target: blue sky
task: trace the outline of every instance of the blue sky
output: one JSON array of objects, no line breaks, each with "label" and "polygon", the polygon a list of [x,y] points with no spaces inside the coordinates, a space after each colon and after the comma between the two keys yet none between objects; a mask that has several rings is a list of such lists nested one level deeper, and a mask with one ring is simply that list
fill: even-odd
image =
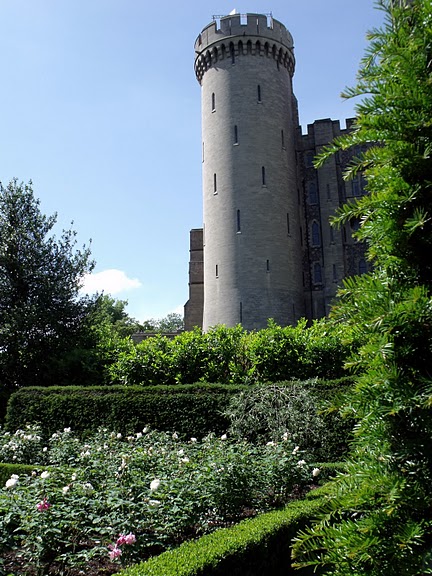
[{"label": "blue sky", "polygon": [[253,0],[234,3],[223,0],[176,2],[169,0],[160,6],[145,0],[0,0],[0,180],[5,184],[14,177],[27,182],[30,178],[44,214],[57,212],[59,227],[68,228],[72,220],[80,245],[92,238],[92,253],[97,265],[87,286],[129,301],[128,314],[138,319],[159,318],[182,308],[188,297],[189,229],[202,226],[201,177],[201,134],[200,89],[193,72],[194,40],[215,14],[222,15],[232,11],[269,13],[285,24],[294,37],[296,64],[294,83],[302,127],[320,118],[344,119],[353,115],[353,102],[342,102],[340,93],[346,85],[352,85],[366,44],[366,31],[382,23],[383,14],[375,9],[373,0],[274,0],[271,5]]}]

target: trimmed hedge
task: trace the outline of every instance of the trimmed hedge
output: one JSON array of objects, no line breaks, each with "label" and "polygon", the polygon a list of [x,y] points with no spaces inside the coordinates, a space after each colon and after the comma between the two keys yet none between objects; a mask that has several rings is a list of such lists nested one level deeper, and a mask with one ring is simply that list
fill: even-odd
[{"label": "trimmed hedge", "polygon": [[199,384],[193,385],[142,387],[127,387],[121,386],[81,388],[77,387],[34,387],[21,389],[12,395],[9,401],[5,424],[6,429],[13,431],[30,423],[40,423],[44,434],[48,436],[66,427],[70,427],[77,432],[84,433],[96,430],[100,426],[126,434],[142,429],[145,425],[160,430],[175,431],[185,437],[201,437],[210,432],[221,434],[226,431],[228,423],[222,414],[232,395],[244,388],[240,386],[224,386]]},{"label": "trimmed hedge", "polygon": [[[5,423],[5,429],[12,431],[24,428],[26,424],[35,423],[41,424],[44,435],[48,436],[66,427],[70,427],[75,431],[82,434],[94,431],[101,426],[126,434],[135,432],[146,426],[161,430],[178,432],[182,437],[202,437],[211,431],[218,435],[226,432],[229,422],[223,415],[232,395],[251,387],[236,385],[198,384],[189,385],[143,387],[139,386],[81,387],[33,387],[23,388],[14,393],[9,400]],[[324,398],[330,398],[350,384],[350,378],[334,381],[312,381],[311,386],[322,394]]]},{"label": "trimmed hedge", "polygon": [[290,503],[283,510],[270,512],[242,522],[232,527],[218,530],[195,541],[186,542],[176,549],[165,552],[144,562],[121,571],[118,576],[227,576],[280,576],[312,574],[312,570],[294,570],[291,566],[291,541],[298,531],[309,524],[326,502],[325,491],[318,489],[321,493],[307,499]]}]

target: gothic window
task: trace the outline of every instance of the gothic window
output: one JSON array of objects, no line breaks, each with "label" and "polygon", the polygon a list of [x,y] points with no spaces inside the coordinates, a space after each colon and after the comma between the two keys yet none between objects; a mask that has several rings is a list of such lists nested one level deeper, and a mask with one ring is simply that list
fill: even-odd
[{"label": "gothic window", "polygon": [[358,175],[352,180],[352,195],[355,196],[360,196],[360,181]]},{"label": "gothic window", "polygon": [[314,284],[321,284],[322,282],[322,269],[320,264],[319,263],[315,263],[313,269],[313,274]]},{"label": "gothic window", "polygon": [[218,264],[216,264],[215,267],[215,275],[217,279],[219,276],[219,271]]},{"label": "gothic window", "polygon": [[266,261],[266,271],[269,272],[270,272],[270,262],[268,258]]},{"label": "gothic window", "polygon": [[266,186],[266,174],[265,167],[263,166],[261,171],[262,175],[262,186]]},{"label": "gothic window", "polygon": [[320,232],[319,224],[317,222],[313,222],[312,225],[312,246],[313,246],[317,247],[321,245]]},{"label": "gothic window", "polygon": [[240,210],[237,210],[236,222],[237,232],[238,233],[242,232],[241,231],[241,217]]},{"label": "gothic window", "polygon": [[315,182],[310,182],[308,185],[308,194],[309,204],[313,205],[318,203],[318,201],[317,186]]},{"label": "gothic window", "polygon": [[261,99],[261,87],[259,84],[257,87],[257,98],[258,102],[259,102],[263,101]]},{"label": "gothic window", "polygon": [[353,179],[351,183],[352,189],[352,196],[360,196],[364,194],[365,192],[364,188],[365,186],[365,179],[363,175],[364,174],[357,174]]},{"label": "gothic window", "polygon": [[238,144],[238,128],[236,124],[234,127],[234,144]]},{"label": "gothic window", "polygon": [[215,93],[212,93],[212,111],[213,113],[216,109],[215,104]]},{"label": "gothic window", "polygon": [[217,192],[217,176],[215,172],[214,174],[213,180],[214,188],[214,194],[218,193]]},{"label": "gothic window", "polygon": [[305,156],[305,161],[307,169],[308,168],[313,168],[314,153],[312,152],[307,152]]},{"label": "gothic window", "polygon": [[286,216],[287,218],[287,233],[289,236],[290,232],[290,221],[289,214],[288,212]]},{"label": "gothic window", "polygon": [[281,130],[281,144],[283,149],[285,149],[285,145],[284,130]]}]

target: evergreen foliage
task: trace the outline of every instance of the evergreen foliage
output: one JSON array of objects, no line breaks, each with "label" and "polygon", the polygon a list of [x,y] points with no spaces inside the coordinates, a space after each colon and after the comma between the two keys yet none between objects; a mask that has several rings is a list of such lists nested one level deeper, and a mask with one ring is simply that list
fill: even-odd
[{"label": "evergreen foliage", "polygon": [[357,418],[356,438],[347,471],[333,483],[333,496],[326,514],[316,526],[301,535],[294,549],[299,565],[320,565],[326,574],[383,576],[431,574],[432,528],[432,411],[432,381],[430,367],[432,347],[432,262],[431,257],[432,235],[432,0],[380,0],[376,5],[386,13],[383,28],[369,33],[370,44],[360,68],[356,87],[346,91],[346,97],[364,96],[357,108],[357,122],[353,133],[336,141],[319,160],[322,165],[331,153],[353,146],[376,143],[352,164],[350,174],[364,171],[369,195],[345,206],[336,220],[341,224],[355,217],[362,222],[356,237],[368,243],[368,257],[374,262],[374,273],[346,280],[332,314],[334,320],[345,323],[364,344],[350,364],[360,374],[345,409]]},{"label": "evergreen foliage", "polygon": [[14,180],[5,187],[0,183],[0,384],[8,389],[33,383],[48,384],[58,379],[60,373],[68,372],[67,359],[69,351],[76,347],[82,338],[84,321],[92,302],[78,295],[83,275],[93,268],[88,247],[76,250],[76,233],[72,230],[64,230],[58,239],[51,233],[57,219],[55,215],[48,217],[41,213],[39,202],[34,196],[31,183],[25,185]]}]

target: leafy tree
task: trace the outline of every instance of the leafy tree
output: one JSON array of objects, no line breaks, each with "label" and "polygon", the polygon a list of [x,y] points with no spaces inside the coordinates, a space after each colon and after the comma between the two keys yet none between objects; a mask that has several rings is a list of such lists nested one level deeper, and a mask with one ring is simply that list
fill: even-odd
[{"label": "leafy tree", "polygon": [[332,315],[335,320],[351,327],[365,344],[350,365],[360,374],[345,409],[358,419],[355,440],[347,472],[334,482],[329,507],[320,523],[301,535],[294,549],[299,564],[321,565],[325,574],[389,576],[431,574],[432,528],[432,378],[430,364],[432,349],[432,158],[432,0],[381,0],[376,4],[386,14],[383,27],[369,33],[370,44],[361,65],[356,86],[345,93],[347,97],[364,96],[357,108],[357,120],[353,134],[338,140],[318,161],[322,164],[331,153],[353,146],[375,143],[350,167],[350,175],[364,170],[369,195],[345,206],[336,220],[342,223],[354,217],[362,221],[357,236],[368,243],[368,255],[375,265],[372,274],[346,280]]},{"label": "leafy tree", "polygon": [[145,321],[141,326],[141,331],[148,332],[175,332],[180,331],[184,329],[184,320],[182,315],[177,313],[169,313],[167,316],[160,319],[150,319]]},{"label": "leafy tree", "polygon": [[84,246],[80,251],[76,249],[76,233],[71,230],[64,230],[58,239],[51,233],[56,221],[56,214],[48,217],[41,213],[39,203],[33,193],[31,181],[27,186],[15,179],[5,187],[0,184],[0,383],[8,388],[31,384],[38,385],[57,383],[58,373],[65,369],[65,358],[83,337],[82,330],[92,302],[87,298],[80,298],[78,294],[84,273],[91,271],[93,266],[89,248]]},{"label": "leafy tree", "polygon": [[105,326],[105,328],[111,331],[121,338],[129,337],[136,332],[142,331],[142,324],[127,314],[126,307],[128,302],[124,300],[117,300],[108,295],[103,294],[98,297],[96,302],[95,309],[92,316],[91,323],[96,327],[100,327]]},{"label": "leafy tree", "polygon": [[163,332],[175,332],[184,329],[184,324],[183,315],[176,313],[169,313],[167,316],[157,321],[157,327],[158,331]]}]

